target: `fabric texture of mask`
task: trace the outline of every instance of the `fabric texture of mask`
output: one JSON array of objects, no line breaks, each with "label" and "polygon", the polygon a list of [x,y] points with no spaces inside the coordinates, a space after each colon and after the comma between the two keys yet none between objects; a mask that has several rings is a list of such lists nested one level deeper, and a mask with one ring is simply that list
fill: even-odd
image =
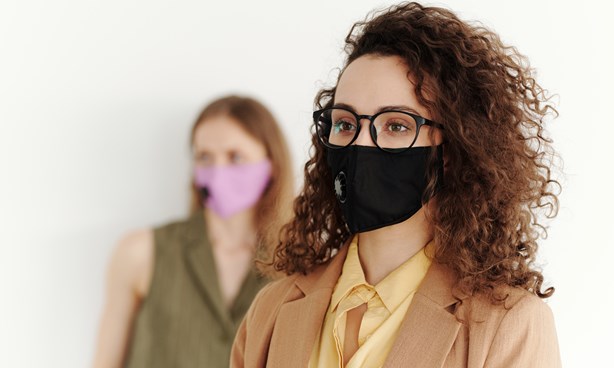
[{"label": "fabric texture of mask", "polygon": [[443,150],[441,145],[434,147],[414,147],[397,154],[385,152],[376,147],[372,147],[352,145],[341,149],[328,149],[327,159],[333,175],[335,193],[341,205],[344,219],[351,233],[357,233],[369,231],[402,222],[415,214],[422,206],[422,198],[428,183],[426,178],[428,158],[432,149],[437,148],[437,157],[435,161],[438,187],[442,184],[443,172]]},{"label": "fabric texture of mask", "polygon": [[210,209],[223,218],[227,218],[233,215],[249,208],[256,204],[261,197],[267,186],[271,178],[272,166],[269,160],[265,160],[254,164],[250,164],[204,167],[196,167],[194,170],[194,180],[196,187],[203,191],[204,206]]}]

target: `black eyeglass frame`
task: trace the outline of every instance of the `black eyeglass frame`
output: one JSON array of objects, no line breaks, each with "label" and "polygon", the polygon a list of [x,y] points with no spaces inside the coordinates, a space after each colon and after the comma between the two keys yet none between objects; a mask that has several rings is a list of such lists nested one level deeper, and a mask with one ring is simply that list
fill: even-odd
[{"label": "black eyeglass frame", "polygon": [[[425,118],[421,116],[402,110],[384,110],[372,115],[360,115],[349,109],[341,107],[330,107],[314,111],[312,115],[319,141],[326,147],[332,149],[341,149],[352,145],[359,136],[362,125],[360,122],[363,119],[367,119],[370,121],[369,128],[370,135],[375,145],[380,149],[386,152],[395,153],[401,153],[413,147],[420,133],[420,128],[424,125],[431,126],[439,129],[444,130],[444,126],[431,120]],[[377,117],[385,113],[392,113],[401,113],[409,116],[413,118],[417,125],[415,137],[409,146],[405,148],[382,148],[377,142],[377,133],[374,122]],[[323,113],[329,110],[343,110],[350,113],[356,118],[357,126],[355,134],[351,141],[346,145],[342,146],[326,143],[320,133],[320,129],[318,129],[318,124]]]}]

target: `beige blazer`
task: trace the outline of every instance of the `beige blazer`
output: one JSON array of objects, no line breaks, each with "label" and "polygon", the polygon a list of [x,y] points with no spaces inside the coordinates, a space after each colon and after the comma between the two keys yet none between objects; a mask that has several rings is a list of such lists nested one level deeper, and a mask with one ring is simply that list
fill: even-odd
[{"label": "beige blazer", "polygon": [[[486,298],[478,296],[454,296],[452,290],[454,279],[450,271],[441,265],[433,263],[412,300],[395,342],[383,367],[414,367],[425,368],[448,367],[539,368],[560,367],[561,363],[553,317],[550,309],[541,299],[522,289],[509,288],[509,296],[504,305],[494,306]],[[233,345],[231,357],[231,367],[239,368],[274,367],[306,367],[324,319],[335,286],[343,265],[348,247],[344,247],[329,263],[318,268],[308,275],[293,275],[267,285],[256,297],[240,326]]]}]

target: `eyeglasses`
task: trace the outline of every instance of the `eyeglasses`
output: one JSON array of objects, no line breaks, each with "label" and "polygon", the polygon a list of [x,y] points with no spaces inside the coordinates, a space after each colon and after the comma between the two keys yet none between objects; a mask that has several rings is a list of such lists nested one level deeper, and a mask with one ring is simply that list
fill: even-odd
[{"label": "eyeglasses", "polygon": [[442,125],[415,114],[399,110],[390,110],[382,111],[374,115],[359,115],[352,111],[344,108],[326,108],[314,112],[313,117],[319,141],[325,146],[332,149],[339,149],[351,145],[358,137],[361,127],[360,120],[367,119],[371,122],[370,127],[370,135],[376,146],[385,151],[393,153],[400,153],[412,147],[417,140],[421,126],[426,125],[438,128],[445,129]]}]

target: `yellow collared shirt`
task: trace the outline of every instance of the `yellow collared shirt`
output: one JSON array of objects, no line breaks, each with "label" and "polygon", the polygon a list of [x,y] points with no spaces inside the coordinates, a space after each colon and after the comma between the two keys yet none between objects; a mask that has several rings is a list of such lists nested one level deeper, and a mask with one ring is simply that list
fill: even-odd
[{"label": "yellow collared shirt", "polygon": [[359,348],[344,368],[371,367],[382,367],[394,342],[398,332],[414,294],[431,264],[431,260],[426,256],[424,248],[392,272],[375,286],[367,284],[358,255],[358,236],[355,236],[349,248],[342,272],[333,292],[330,305],[321,328],[319,341],[316,342],[310,358],[309,367],[343,367],[343,344],[345,340],[346,318],[348,311],[365,303],[367,304],[367,310],[364,314],[361,322],[358,339]]}]

